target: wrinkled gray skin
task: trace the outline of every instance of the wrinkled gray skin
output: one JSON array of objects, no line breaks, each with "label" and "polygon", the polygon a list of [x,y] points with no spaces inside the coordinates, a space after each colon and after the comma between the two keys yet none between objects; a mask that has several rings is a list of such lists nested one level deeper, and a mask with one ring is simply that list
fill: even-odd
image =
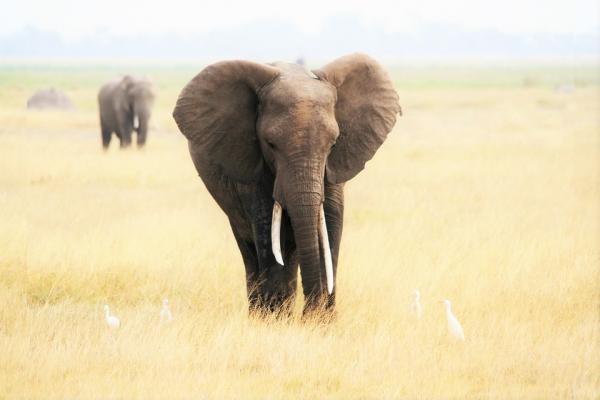
[{"label": "wrinkled gray skin", "polygon": [[[267,65],[244,61],[226,61],[209,66],[192,79],[181,93],[173,113],[180,130],[188,139],[191,156],[198,173],[211,194],[227,215],[245,265],[250,310],[288,312],[296,291],[297,271],[300,264],[305,304],[304,313],[319,309],[334,310],[336,288],[331,295],[327,291],[324,252],[319,227],[320,210],[323,205],[335,278],[342,232],[344,203],[343,184],[363,169],[366,162],[371,159],[394,125],[400,109],[397,95],[387,74],[376,61],[360,53],[343,57],[310,74],[297,64],[278,63]],[[270,235],[274,200],[284,207],[280,241],[285,266],[278,265],[273,255]]]},{"label": "wrinkled gray skin", "polygon": [[110,143],[113,131],[119,139],[121,149],[130,146],[132,141],[132,132],[137,132],[137,147],[143,147],[146,141],[148,132],[148,126],[154,99],[152,86],[150,81],[129,76],[125,76],[116,80],[107,83],[101,87],[98,96],[102,141],[103,148],[107,149]]}]

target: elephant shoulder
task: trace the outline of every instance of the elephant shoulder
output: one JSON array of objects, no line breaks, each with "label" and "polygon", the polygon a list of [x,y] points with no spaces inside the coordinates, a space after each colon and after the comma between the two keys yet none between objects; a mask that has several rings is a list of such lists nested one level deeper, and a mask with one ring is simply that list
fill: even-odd
[{"label": "elephant shoulder", "polygon": [[105,83],[100,87],[99,94],[107,94],[113,91],[117,86],[117,82],[113,81],[110,81]]}]

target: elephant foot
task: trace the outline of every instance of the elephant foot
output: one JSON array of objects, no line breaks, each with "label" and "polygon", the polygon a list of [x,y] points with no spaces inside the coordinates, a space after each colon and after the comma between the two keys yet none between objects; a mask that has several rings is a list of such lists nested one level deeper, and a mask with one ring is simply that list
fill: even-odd
[{"label": "elephant foot", "polygon": [[335,292],[331,295],[324,294],[320,296],[307,299],[303,310],[302,319],[303,322],[330,323],[336,320],[337,316],[337,313],[335,309]]},{"label": "elephant foot", "polygon": [[264,318],[269,318],[273,317],[278,318],[290,318],[292,314],[295,296],[279,294],[265,294],[263,295],[256,295],[249,298],[249,314],[251,317]]},{"label": "elephant foot", "polygon": [[333,323],[337,320],[337,312],[334,308],[324,309],[323,308],[319,310],[313,309],[309,310],[305,309],[303,312],[301,319],[302,322],[308,324],[325,325]]}]

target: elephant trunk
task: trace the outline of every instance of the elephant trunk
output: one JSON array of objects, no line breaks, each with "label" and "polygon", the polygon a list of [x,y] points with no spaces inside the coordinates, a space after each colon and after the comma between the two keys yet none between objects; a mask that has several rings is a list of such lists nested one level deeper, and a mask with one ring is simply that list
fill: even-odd
[{"label": "elephant trunk", "polygon": [[[307,309],[317,305],[325,293],[324,288],[331,294],[333,290],[333,270],[323,207],[323,188],[324,170],[319,166],[311,168],[306,166],[297,170],[294,181],[284,187],[286,211],[289,215],[294,233],[302,280],[303,289]],[[279,204],[275,202],[272,226],[274,230],[279,229],[276,224]],[[277,244],[273,243],[274,254],[277,258]],[[279,238],[272,236],[275,241]]]},{"label": "elephant trunk", "polygon": [[[321,205],[319,215],[319,236],[321,240],[321,248],[325,265],[326,278],[328,293],[332,294],[334,285],[333,272],[333,265],[328,236],[325,214],[323,205]],[[283,266],[284,264],[281,249],[281,241],[280,236],[282,213],[283,213],[281,205],[276,200],[273,207],[271,230],[272,251],[275,258],[278,263]]]},{"label": "elephant trunk", "polygon": [[323,292],[323,287],[321,277],[321,260],[318,236],[320,207],[321,203],[319,198],[313,194],[300,194],[290,201],[288,211],[294,232],[302,280],[303,290],[307,305],[317,301],[321,296]]}]

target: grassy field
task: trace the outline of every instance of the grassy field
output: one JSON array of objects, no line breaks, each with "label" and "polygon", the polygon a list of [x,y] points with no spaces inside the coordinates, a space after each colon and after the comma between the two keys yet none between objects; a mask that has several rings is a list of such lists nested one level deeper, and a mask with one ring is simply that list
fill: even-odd
[{"label": "grassy field", "polygon": [[[600,100],[596,67],[434,68],[400,68],[392,70],[404,112],[389,139],[363,173],[347,185],[345,226],[338,282],[338,319],[330,325],[300,322],[301,295],[293,320],[258,321],[247,318],[244,274],[240,256],[225,218],[196,176],[183,139],[169,116],[180,88],[201,67],[0,66],[0,74],[0,398],[261,398],[265,399],[512,398],[598,398],[600,394]],[[142,72],[155,80],[158,94],[148,146],[144,151],[101,151],[95,99],[99,84],[122,71]],[[78,108],[72,112],[26,112],[23,104],[35,88],[52,86],[64,89]],[[442,303],[448,297],[465,330],[466,342],[458,344],[448,339]],[[107,331],[101,310],[107,302],[124,323],[117,333]],[[410,313],[411,295],[417,287],[422,293],[424,317],[418,322]],[[159,325],[160,300],[167,296],[176,319],[168,326]],[[572,93],[556,92],[555,85],[567,81],[575,84]]]}]

